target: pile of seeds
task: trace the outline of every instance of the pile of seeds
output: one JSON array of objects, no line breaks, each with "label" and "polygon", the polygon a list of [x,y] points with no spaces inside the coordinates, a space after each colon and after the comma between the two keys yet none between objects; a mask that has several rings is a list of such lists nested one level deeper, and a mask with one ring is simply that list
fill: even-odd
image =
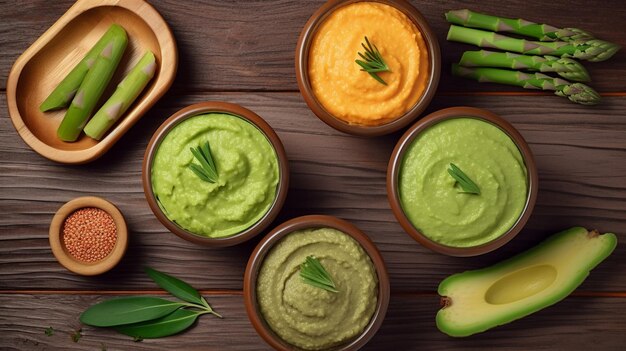
[{"label": "pile of seeds", "polygon": [[78,260],[90,263],[100,261],[109,255],[115,246],[117,238],[117,230],[112,216],[102,209],[96,208],[84,208],[76,211],[66,218],[62,230],[63,238],[63,242],[69,254]]}]

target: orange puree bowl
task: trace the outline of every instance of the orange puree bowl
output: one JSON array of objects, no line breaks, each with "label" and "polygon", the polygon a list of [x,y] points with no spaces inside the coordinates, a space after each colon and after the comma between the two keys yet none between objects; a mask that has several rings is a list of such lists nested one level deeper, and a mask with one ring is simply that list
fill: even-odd
[{"label": "orange puree bowl", "polygon": [[[329,0],[313,14],[304,26],[297,43],[295,58],[296,77],[300,91],[306,103],[316,116],[330,126],[338,130],[349,134],[372,137],[388,134],[404,128],[422,114],[434,96],[438,85],[440,76],[441,56],[437,37],[419,11],[408,2],[401,0]],[[422,92],[416,103],[400,116],[386,119],[380,124],[371,125],[351,123],[335,116],[327,110],[316,96],[311,84],[309,73],[309,61],[310,49],[317,32],[326,19],[335,11],[340,8],[359,2],[378,3],[391,6],[406,15],[422,35],[428,54],[428,67],[426,71],[428,75]],[[383,46],[379,43],[374,43],[378,48]],[[354,59],[359,58],[355,50]],[[367,74],[365,71],[357,73]],[[363,36],[368,35],[364,31]],[[353,63],[357,69],[357,63]]]}]

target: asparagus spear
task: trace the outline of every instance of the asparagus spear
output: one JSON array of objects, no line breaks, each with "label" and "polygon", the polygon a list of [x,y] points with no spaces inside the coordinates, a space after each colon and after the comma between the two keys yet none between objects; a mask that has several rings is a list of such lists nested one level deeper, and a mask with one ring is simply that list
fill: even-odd
[{"label": "asparagus spear", "polygon": [[580,83],[572,83],[560,78],[554,78],[541,73],[537,73],[531,74],[518,71],[509,70],[494,68],[470,68],[461,66],[457,64],[452,64],[452,75],[473,79],[482,82],[488,82],[519,86],[528,89],[552,90],[556,95],[565,97],[574,102],[585,105],[594,105],[598,103],[600,99],[599,94],[587,85]]},{"label": "asparagus spear", "polygon": [[57,86],[40,106],[40,110],[44,112],[65,107],[69,104],[89,70],[100,53],[113,36],[117,34],[121,28],[118,24],[113,24],[83,58]]},{"label": "asparagus spear", "polygon": [[100,109],[83,129],[86,135],[99,141],[106,132],[126,111],[143,90],[154,75],[156,68],[156,60],[154,55],[151,51],[147,51],[144,55],[117,87],[113,94]]},{"label": "asparagus spear", "polygon": [[575,28],[557,28],[547,24],[540,24],[521,19],[513,19],[500,17],[479,13],[466,9],[449,11],[445,13],[446,20],[450,23],[468,27],[483,29],[498,32],[505,32],[523,35],[531,37],[541,41],[564,41],[585,40],[594,39],[593,35],[585,31]]},{"label": "asparagus spear", "polygon": [[65,115],[56,133],[60,139],[66,141],[76,141],[101,96],[112,77],[126,47],[127,43],[127,35],[123,28],[115,27],[115,33],[106,44],[98,56],[82,82]]},{"label": "asparagus spear", "polygon": [[554,72],[563,77],[569,80],[587,82],[590,80],[587,70],[578,62],[569,58],[561,58],[553,56],[543,56],[523,55],[507,52],[498,52],[483,50],[478,51],[468,51],[464,52],[460,60],[459,65],[467,67],[496,67],[545,72]]},{"label": "asparagus spear", "polygon": [[567,57],[571,57],[596,62],[607,60],[617,52],[620,48],[619,46],[608,42],[596,39],[567,42],[560,41],[548,42],[531,41],[509,37],[495,33],[469,28],[451,25],[448,34],[447,39],[451,41],[455,41],[474,45],[485,48],[493,48],[525,54],[538,55],[548,55]]}]

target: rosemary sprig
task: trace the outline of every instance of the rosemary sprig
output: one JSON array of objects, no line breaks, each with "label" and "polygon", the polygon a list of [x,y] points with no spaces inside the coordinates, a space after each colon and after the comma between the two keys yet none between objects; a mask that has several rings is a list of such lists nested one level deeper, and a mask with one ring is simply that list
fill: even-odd
[{"label": "rosemary sprig", "polygon": [[377,73],[382,72],[389,72],[391,71],[389,67],[385,62],[380,52],[377,47],[368,40],[367,36],[364,36],[365,44],[361,43],[362,47],[365,49],[365,53],[358,52],[358,54],[363,60],[356,59],[355,62],[362,68],[361,71],[365,71],[372,77],[382,84],[387,85],[387,84],[383,79],[379,77]]},{"label": "rosemary sprig", "polygon": [[478,186],[459,168],[454,164],[450,162],[450,167],[447,172],[452,176],[461,187],[464,193],[468,193],[480,195],[480,190]]},{"label": "rosemary sprig", "polygon": [[330,275],[321,264],[318,259],[314,256],[307,256],[305,262],[300,265],[300,275],[306,284],[332,292],[337,293],[338,291]]},{"label": "rosemary sprig", "polygon": [[199,161],[200,165],[199,167],[197,164],[191,163],[189,167],[198,177],[204,181],[212,183],[216,182],[218,178],[217,170],[211,151],[209,141],[195,148],[189,148],[195,158]]}]

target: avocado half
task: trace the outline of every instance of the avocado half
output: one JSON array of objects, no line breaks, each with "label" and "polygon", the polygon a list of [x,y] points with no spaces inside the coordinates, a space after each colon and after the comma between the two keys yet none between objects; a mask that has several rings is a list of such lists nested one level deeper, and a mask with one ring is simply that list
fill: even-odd
[{"label": "avocado half", "polygon": [[580,227],[575,227],[553,235],[535,247],[516,256],[487,268],[459,273],[448,277],[440,283],[438,290],[443,306],[437,313],[436,323],[439,330],[451,336],[462,337],[485,331],[491,328],[508,323],[538,311],[563,299],[576,289],[585,279],[591,270],[611,254],[617,244],[616,235],[611,233],[603,234]]}]

